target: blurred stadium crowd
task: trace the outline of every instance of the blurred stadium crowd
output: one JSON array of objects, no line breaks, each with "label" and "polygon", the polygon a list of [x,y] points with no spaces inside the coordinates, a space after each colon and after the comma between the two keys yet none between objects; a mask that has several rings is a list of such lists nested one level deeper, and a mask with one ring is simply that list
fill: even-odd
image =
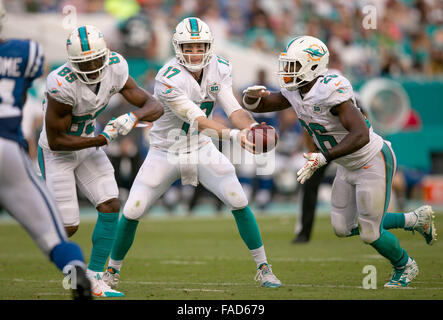
[{"label": "blurred stadium crowd", "polygon": [[[111,41],[111,49],[119,52],[127,58],[140,58],[162,64],[156,45],[158,38],[153,26],[157,23],[166,24],[168,29],[173,30],[177,22],[188,16],[197,16],[207,22],[217,39],[224,39],[242,46],[277,55],[295,35],[308,34],[320,38],[327,44],[331,54],[330,68],[339,70],[352,80],[386,76],[412,75],[433,79],[443,76],[443,0],[278,0],[274,1],[258,0],[176,0],[63,0],[4,0],[7,12],[24,13],[60,13],[65,6],[74,5],[78,14],[87,13],[107,14],[115,20],[115,28],[120,33],[122,41]],[[257,177],[251,168],[238,166],[238,174],[252,202],[263,209],[273,201],[296,200],[298,184],[295,180],[296,169],[300,164],[301,153],[306,150],[305,138],[293,111],[289,110],[276,114],[267,114],[257,119],[277,127],[280,137],[276,160],[277,167],[274,175]],[[117,181],[122,191],[122,201],[127,193],[149,147],[147,140],[148,128],[141,130],[134,130],[129,136],[120,138],[116,144],[109,146],[107,150],[116,170]],[[161,202],[171,211],[176,204],[185,202],[192,208],[198,203],[200,194],[212,197],[198,186],[197,191],[181,187],[180,181],[174,184]],[[424,173],[410,171],[407,176],[399,175],[394,183],[394,188],[401,199],[414,197],[413,187],[418,185]],[[364,27],[362,23],[368,13],[363,13],[365,7],[376,11],[375,29]],[[277,90],[267,81],[274,75],[258,69],[255,84],[267,85],[271,90]],[[324,186],[325,196],[320,191],[320,200],[329,201],[328,189],[335,171],[334,165],[329,167]],[[143,76],[144,86],[149,92],[153,93],[153,79],[157,70],[153,68]],[[104,121],[121,112],[110,106],[108,113],[102,115]],[[221,112],[215,112],[214,117],[224,122],[228,121]],[[36,121],[31,131],[38,132],[40,123]],[[235,88],[239,98],[243,88]],[[221,205],[216,199],[212,199],[219,209]],[[116,107],[122,102],[114,101]]]},{"label": "blurred stadium crowd", "polygon": [[[443,2],[439,0],[281,0],[274,1],[256,0],[176,0],[19,0],[6,0],[5,5],[9,12],[45,13],[50,12],[61,12],[63,7],[70,4],[75,6],[78,13],[107,13],[114,16],[126,38],[121,51],[128,57],[142,55],[149,59],[156,59],[155,46],[155,34],[149,32],[157,19],[167,23],[169,29],[173,30],[178,21],[188,16],[198,16],[209,24],[217,38],[226,38],[237,43],[260,50],[278,53],[297,34],[309,34],[324,40],[331,52],[333,62],[342,65],[344,73],[358,77],[365,76],[408,74],[440,75],[443,71]],[[377,19],[375,29],[364,27],[362,23],[367,12],[362,9],[366,6],[372,6],[376,9]],[[145,26],[147,30],[141,30],[139,26]],[[136,42],[138,48],[132,48]]]}]

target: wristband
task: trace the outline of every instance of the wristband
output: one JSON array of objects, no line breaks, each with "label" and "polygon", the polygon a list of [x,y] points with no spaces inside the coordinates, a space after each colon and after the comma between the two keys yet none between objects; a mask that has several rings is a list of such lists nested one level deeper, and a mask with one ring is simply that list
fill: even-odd
[{"label": "wristband", "polygon": [[261,97],[259,97],[255,103],[251,104],[246,103],[245,98],[246,94],[244,94],[243,97],[243,103],[245,107],[249,110],[253,110],[256,109],[261,100]]}]

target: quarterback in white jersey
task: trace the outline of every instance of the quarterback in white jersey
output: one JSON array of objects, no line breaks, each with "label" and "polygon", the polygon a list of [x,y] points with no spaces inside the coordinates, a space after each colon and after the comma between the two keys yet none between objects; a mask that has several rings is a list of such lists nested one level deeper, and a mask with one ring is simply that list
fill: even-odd
[{"label": "quarterback in white jersey", "polygon": [[356,105],[352,86],[345,77],[337,74],[327,74],[329,55],[326,45],[318,39],[310,36],[301,36],[293,39],[281,54],[279,58],[280,67],[278,72],[281,88],[280,92],[271,93],[264,87],[256,86],[245,89],[243,99],[245,107],[254,112],[271,112],[293,107],[302,125],[311,136],[319,152],[303,154],[308,161],[297,173],[299,182],[303,184],[320,167],[331,161],[335,161],[338,166],[331,197],[332,201],[331,222],[336,235],[342,237],[359,235],[364,242],[371,245],[394,265],[394,276],[385,286],[391,288],[406,287],[418,273],[417,264],[400,245],[398,239],[386,229],[403,228],[407,230],[415,230],[422,234],[428,244],[433,244],[436,236],[432,208],[428,206],[423,206],[409,213],[387,213],[393,176],[396,168],[396,159],[390,143],[375,133]]},{"label": "quarterback in white jersey", "polygon": [[[254,153],[254,144],[244,138],[256,121],[243,109],[232,93],[231,66],[228,61],[212,53],[212,34],[207,24],[198,18],[187,18],[178,24],[174,32],[173,41],[176,56],[160,69],[156,77],[155,96],[164,106],[164,115],[156,121],[150,131],[151,143],[149,152],[133,183],[118,226],[119,231],[112,250],[107,272],[104,279],[113,287],[117,286],[122,262],[131,245],[134,238],[138,222],[159,197],[163,195],[172,183],[181,178],[183,184],[191,184],[195,186],[199,182],[227,205],[232,210],[241,237],[250,251],[257,266],[257,279],[263,287],[280,287],[281,283],[272,272],[267,260],[259,229],[253,213],[248,206],[248,201],[237,177],[232,163],[215,147],[210,137],[234,139],[246,149]],[[220,104],[233,124],[237,129],[231,129],[211,119],[211,114],[216,102]]]},{"label": "quarterback in white jersey", "polygon": [[[134,80],[129,76],[127,63],[123,57],[117,53],[108,51],[103,35],[96,27],[87,25],[74,29],[67,40],[68,62],[50,73],[47,78],[46,85],[44,108],[45,115],[43,128],[39,140],[39,166],[43,177],[56,199],[68,236],[72,236],[78,228],[80,222],[76,186],[78,186],[98,211],[98,218],[92,237],[92,250],[87,272],[93,283],[92,294],[102,297],[123,296],[118,292],[111,289],[100,279],[111,249],[119,216],[120,206],[118,199],[118,187],[115,180],[113,168],[104,151],[98,148],[115,139],[119,133],[126,134],[135,126],[138,120],[153,121],[160,117],[163,112],[161,105],[151,96],[136,84]],[[127,101],[140,109],[123,115],[114,120],[109,121],[100,135],[94,136],[96,118],[106,107],[111,97],[119,92]]]}]

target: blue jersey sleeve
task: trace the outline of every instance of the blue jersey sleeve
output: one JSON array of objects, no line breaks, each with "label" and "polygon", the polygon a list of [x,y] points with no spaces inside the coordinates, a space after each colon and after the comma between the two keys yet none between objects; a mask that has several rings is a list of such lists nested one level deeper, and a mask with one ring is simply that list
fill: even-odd
[{"label": "blue jersey sleeve", "polygon": [[27,53],[28,51],[26,67],[24,73],[24,77],[31,81],[31,82],[35,79],[41,76],[43,72],[44,62],[44,51],[42,46],[36,42],[31,39],[28,43]]}]

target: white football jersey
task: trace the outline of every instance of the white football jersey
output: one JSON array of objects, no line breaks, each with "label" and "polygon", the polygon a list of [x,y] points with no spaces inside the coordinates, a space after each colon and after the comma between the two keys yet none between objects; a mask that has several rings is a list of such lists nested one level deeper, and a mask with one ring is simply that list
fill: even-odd
[{"label": "white football jersey", "polygon": [[[330,149],[340,142],[349,132],[342,125],[338,117],[333,115],[329,110],[333,107],[352,98],[354,105],[356,105],[352,86],[348,80],[344,76],[330,73],[324,76],[319,78],[309,92],[305,94],[304,98],[301,97],[299,90],[289,91],[285,88],[281,89],[282,95],[289,101],[296,112],[301,124],[311,135],[317,147],[321,150],[325,150]],[[370,142],[360,149],[348,155],[335,159],[335,162],[350,170],[354,170],[360,168],[370,160],[381,150],[383,143],[383,139],[374,132],[368,121],[366,121],[369,127]]]},{"label": "white football jersey", "polygon": [[[207,143],[211,142],[211,138],[202,134],[197,135],[196,128],[190,126],[189,120],[173,111],[170,105],[171,102],[184,99],[188,99],[200,107],[208,118],[212,118],[212,112],[216,103],[218,95],[223,88],[232,88],[232,82],[231,72],[232,68],[228,61],[214,54],[209,63],[203,70],[203,77],[200,85],[186,68],[178,63],[177,59],[173,58],[160,69],[156,76],[155,81],[154,95],[162,104],[164,108],[164,115],[155,121],[150,132],[150,144],[155,147],[172,152],[188,152],[199,148]],[[197,140],[192,140],[193,136]]]},{"label": "white football jersey", "polygon": [[[119,54],[111,51],[108,66],[105,70],[105,75],[100,85],[97,95],[91,90],[90,86],[79,81],[68,63],[66,63],[49,74],[46,81],[46,88],[45,95],[49,95],[58,102],[72,106],[72,122],[68,134],[80,136],[89,137],[94,135],[95,125],[97,116],[105,109],[111,97],[123,88],[129,76],[127,61]],[[39,145],[43,148],[49,149],[49,147],[46,135],[45,122],[43,125],[39,140]],[[47,98],[42,105],[46,114],[47,102]]]}]

